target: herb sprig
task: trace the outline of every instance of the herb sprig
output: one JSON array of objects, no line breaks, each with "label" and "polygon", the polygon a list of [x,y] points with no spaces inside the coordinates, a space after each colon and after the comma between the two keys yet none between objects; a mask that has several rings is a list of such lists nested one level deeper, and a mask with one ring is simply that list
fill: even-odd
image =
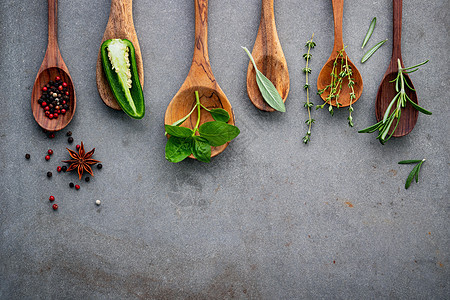
[{"label": "herb sprig", "polygon": [[405,189],[408,189],[414,179],[415,179],[416,183],[418,183],[419,175],[420,170],[422,165],[425,161],[425,159],[421,159],[423,160],[406,160],[398,162],[398,164],[412,164],[417,163],[417,164],[412,170],[407,178],[405,185]]},{"label": "herb sprig", "polygon": [[[417,71],[419,66],[426,64],[429,60],[423,62],[408,68],[402,68],[400,60],[398,58],[398,74],[396,78],[389,82],[395,82],[396,96],[392,99],[385,112],[382,120],[375,124],[359,131],[359,133],[372,133],[378,130],[379,132],[377,139],[379,139],[382,144],[385,144],[392,136],[398,126],[401,115],[401,109],[405,107],[407,102],[408,102],[418,111],[428,115],[432,114],[431,112],[421,107],[409,98],[406,92],[406,87],[413,91],[414,90],[405,79],[404,74],[411,73]],[[392,126],[394,126],[390,136],[388,134]],[[392,112],[390,110],[395,107]],[[394,122],[396,118],[397,122]]]},{"label": "herb sprig", "polygon": [[303,72],[305,73],[306,81],[304,88],[306,91],[307,99],[305,103],[304,102],[304,107],[307,108],[308,114],[308,121],[307,119],[305,123],[308,125],[308,130],[306,134],[303,138],[303,142],[306,144],[310,141],[311,131],[312,124],[316,121],[311,117],[311,108],[313,107],[313,103],[310,102],[309,91],[310,86],[309,83],[309,76],[307,76],[311,73],[311,69],[309,66],[309,60],[311,59],[312,55],[310,54],[310,50],[314,48],[316,44],[317,43],[313,42],[314,33],[313,32],[312,37],[309,41],[308,40],[305,46],[306,47],[308,48],[307,52],[303,56],[306,61],[306,65],[304,69],[303,67]]},{"label": "herb sprig", "polygon": [[[203,162],[210,162],[211,156],[211,147],[215,147],[220,146],[232,140],[239,135],[240,131],[237,127],[227,123],[230,117],[227,111],[221,108],[209,109],[200,103],[198,91],[195,91],[196,103],[188,115],[170,125],[165,125],[166,134],[170,135],[165,148],[165,156],[168,161],[176,163],[181,161],[193,154],[196,159]],[[197,121],[194,129],[179,126],[197,109]],[[200,125],[201,110],[202,108],[209,112],[215,121],[207,122]]]},{"label": "herb sprig", "polygon": [[348,123],[350,127],[353,127],[353,122],[352,113],[354,110],[352,106],[353,100],[357,99],[354,90],[355,82],[352,77],[353,73],[351,68],[348,63],[348,58],[346,54],[344,58],[344,55],[346,46],[344,46],[342,50],[338,51],[337,55],[333,63],[332,72],[331,70],[330,77],[331,77],[330,84],[321,89],[318,90],[317,94],[320,95],[329,89],[329,94],[322,105],[317,105],[315,109],[323,109],[327,103],[329,105],[328,110],[332,117],[334,114],[332,103],[333,99],[338,109],[342,104],[338,101],[342,90],[343,80],[347,77],[348,82],[348,86],[351,91],[349,95],[350,97],[350,104],[348,109],[349,111]]}]

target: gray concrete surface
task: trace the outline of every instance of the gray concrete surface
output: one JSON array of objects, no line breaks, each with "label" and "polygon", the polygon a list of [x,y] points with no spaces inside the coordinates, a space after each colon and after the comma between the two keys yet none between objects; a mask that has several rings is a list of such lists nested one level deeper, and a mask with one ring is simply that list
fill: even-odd
[{"label": "gray concrete surface", "polygon": [[[108,18],[110,0],[59,1],[59,42],[62,54],[74,80],[78,102],[76,115],[71,124],[51,141],[37,127],[29,108],[31,88],[45,52],[47,40],[47,1],[3,0],[0,15],[1,44],[0,112],[0,299],[299,299],[303,298],[340,299],[382,298],[405,299],[444,299],[449,297],[449,157],[448,153],[449,21],[450,6],[447,0],[403,1],[403,60],[408,66],[430,58],[429,63],[411,75],[422,105],[433,112],[432,116],[421,115],[413,132],[404,138],[391,140],[384,147],[371,135],[356,132],[375,122],[374,103],[377,89],[390,59],[392,34],[392,4],[390,0],[345,2],[344,39],[350,56],[364,77],[364,94],[355,105],[354,128],[347,127],[347,110],[338,111],[333,118],[325,111],[312,111],[316,121],[309,146],[302,145],[306,119],[303,66],[304,44],[314,31],[317,44],[311,63],[314,86],[320,69],[330,54],[333,42],[333,23],[331,1],[274,1],[277,27],[292,79],[286,114],[259,112],[247,98],[245,81],[248,58],[240,46],[252,48],[259,22],[260,0],[209,1],[209,49],[212,68],[217,80],[233,105],[241,135],[209,165],[190,160],[175,165],[165,161],[163,118],[166,107],[186,77],[193,53],[194,16],[193,0],[134,0],[134,19],[144,59],[146,115],[140,122],[104,106],[98,95],[95,82],[95,64],[100,43]],[[83,141],[87,149],[96,148],[95,156],[104,166],[89,183],[81,182],[81,189],[76,191],[68,187],[69,182],[79,182],[76,174],[58,174],[55,170],[60,160],[68,158],[66,130],[72,130],[76,143]],[[374,15],[379,20],[368,47],[385,38],[390,40],[363,66],[358,62],[364,53],[359,46]],[[419,183],[405,191],[404,182],[412,167],[397,165],[398,160],[426,158]],[[48,200],[51,193],[61,208],[54,213]],[[49,163],[43,160],[48,147],[56,152]],[[49,180],[45,175],[50,169],[55,175]],[[311,100],[317,104],[322,101],[314,94]],[[31,161],[24,160],[25,153],[31,153]],[[101,207],[94,206],[96,198],[102,201]]]}]

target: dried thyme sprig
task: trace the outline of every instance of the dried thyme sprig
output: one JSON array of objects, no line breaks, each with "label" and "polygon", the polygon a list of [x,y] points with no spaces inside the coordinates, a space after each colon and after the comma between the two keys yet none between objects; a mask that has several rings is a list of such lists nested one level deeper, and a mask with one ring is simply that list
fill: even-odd
[{"label": "dried thyme sprig", "polygon": [[306,134],[303,138],[303,142],[306,144],[310,141],[311,129],[312,125],[315,121],[315,120],[311,118],[311,108],[313,107],[313,103],[310,102],[309,93],[309,87],[310,89],[309,80],[309,76],[308,76],[311,72],[311,68],[309,68],[309,60],[311,59],[312,55],[310,54],[310,50],[316,46],[316,42],[313,42],[314,32],[311,39],[306,43],[305,47],[309,48],[308,49],[307,53],[303,55],[306,61],[306,65],[304,69],[303,67],[303,71],[305,74],[306,78],[306,82],[304,86],[305,91],[306,89],[307,100],[304,104],[304,107],[307,108],[308,114],[308,121],[307,119],[305,123],[308,125],[308,130]]}]

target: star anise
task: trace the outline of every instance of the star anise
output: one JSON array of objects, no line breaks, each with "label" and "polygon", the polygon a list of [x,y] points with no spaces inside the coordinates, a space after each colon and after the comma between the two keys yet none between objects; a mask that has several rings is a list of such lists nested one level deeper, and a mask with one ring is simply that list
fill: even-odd
[{"label": "star anise", "polygon": [[94,165],[101,162],[102,161],[95,160],[91,158],[94,154],[95,148],[88,152],[87,153],[85,152],[83,143],[82,141],[77,155],[77,153],[76,152],[70,149],[66,148],[69,152],[69,153],[72,158],[73,159],[64,161],[63,162],[71,164],[67,170],[67,171],[71,171],[77,169],[79,177],[79,179],[81,179],[84,171],[88,172],[90,175],[94,176],[91,168],[90,165]]}]

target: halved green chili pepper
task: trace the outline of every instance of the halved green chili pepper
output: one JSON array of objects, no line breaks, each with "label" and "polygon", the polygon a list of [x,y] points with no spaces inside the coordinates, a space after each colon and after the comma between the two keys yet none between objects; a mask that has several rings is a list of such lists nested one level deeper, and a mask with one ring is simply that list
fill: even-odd
[{"label": "halved green chili pepper", "polygon": [[139,79],[136,64],[134,45],[128,39],[109,39],[102,43],[101,50],[101,56],[103,68],[107,79],[115,97],[122,110],[132,118],[139,119],[143,118],[145,111],[144,99],[141,85]]}]

